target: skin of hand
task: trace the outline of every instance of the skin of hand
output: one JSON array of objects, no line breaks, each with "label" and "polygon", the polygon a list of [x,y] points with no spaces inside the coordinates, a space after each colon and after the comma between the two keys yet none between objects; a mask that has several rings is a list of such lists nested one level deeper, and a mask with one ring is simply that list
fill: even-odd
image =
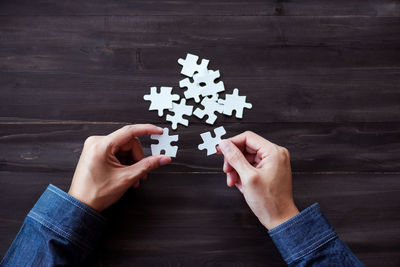
[{"label": "skin of hand", "polygon": [[217,148],[218,153],[224,155],[224,163],[223,170],[227,176],[227,184],[230,188],[234,185],[242,192],[247,203],[251,209],[265,227],[270,230],[288,220],[299,213],[293,199],[292,188],[292,176],[290,162],[290,156],[288,150],[271,142],[252,132],[247,131],[243,133],[228,139],[222,140]]},{"label": "skin of hand", "polygon": [[106,136],[91,136],[86,139],[79,161],[76,168],[68,194],[72,196],[91,207],[95,210],[100,212],[113,204],[120,199],[125,192],[131,187],[138,187],[141,179],[145,179],[148,172],[171,162],[171,158],[164,155],[144,157],[144,155],[138,136],[154,134],[162,134],[163,129],[150,124],[137,124],[125,126]]}]

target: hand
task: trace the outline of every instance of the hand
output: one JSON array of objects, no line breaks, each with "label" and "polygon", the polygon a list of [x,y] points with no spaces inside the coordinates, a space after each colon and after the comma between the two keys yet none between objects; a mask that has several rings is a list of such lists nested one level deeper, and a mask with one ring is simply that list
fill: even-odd
[{"label": "hand", "polygon": [[223,140],[219,143],[218,152],[224,154],[224,165],[223,170],[227,175],[227,183],[229,187],[235,185],[244,195],[246,201],[251,209],[261,222],[267,229],[271,229],[286,221],[299,213],[294,203],[292,192],[292,178],[289,153],[287,149],[274,144],[254,133],[248,131],[227,140]]},{"label": "hand", "polygon": [[162,155],[158,156],[151,156],[144,158],[143,151],[138,136],[153,134],[162,134],[163,129],[150,124],[138,124],[126,126],[106,136],[92,136],[86,139],[68,194],[81,201],[96,210],[100,212],[114,203],[119,200],[122,196],[131,186],[138,187],[140,179],[145,179],[147,173],[163,165],[167,164],[171,161],[170,157]]}]

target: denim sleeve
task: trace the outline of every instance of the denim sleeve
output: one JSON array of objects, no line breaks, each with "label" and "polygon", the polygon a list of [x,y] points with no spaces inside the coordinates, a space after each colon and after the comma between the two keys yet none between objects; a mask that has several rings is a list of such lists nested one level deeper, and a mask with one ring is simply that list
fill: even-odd
[{"label": "denim sleeve", "polygon": [[106,224],[105,218],[101,215],[89,207],[53,185],[49,185],[27,216],[20,230],[0,264],[2,266],[77,266],[82,264],[86,260],[101,236]]},{"label": "denim sleeve", "polygon": [[286,263],[290,266],[365,266],[352,252],[346,244],[339,239],[335,231],[321,212],[319,205],[316,203],[284,223],[269,231],[269,234],[277,247]]}]

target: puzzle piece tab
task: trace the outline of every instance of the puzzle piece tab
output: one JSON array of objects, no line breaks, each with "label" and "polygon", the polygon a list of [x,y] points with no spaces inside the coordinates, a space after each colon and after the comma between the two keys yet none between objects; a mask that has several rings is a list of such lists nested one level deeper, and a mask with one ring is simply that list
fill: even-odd
[{"label": "puzzle piece tab", "polygon": [[172,129],[177,129],[177,125],[180,124],[187,126],[188,126],[189,122],[187,119],[183,118],[183,115],[186,115],[191,116],[193,112],[193,106],[187,105],[186,104],[186,99],[181,99],[180,103],[173,103],[173,107],[168,110],[173,111],[174,115],[168,115],[166,116],[166,120],[171,122],[172,124]]},{"label": "puzzle piece tab", "polygon": [[218,103],[223,104],[223,114],[230,116],[232,115],[234,109],[236,111],[235,114],[236,118],[242,118],[243,116],[243,110],[244,108],[251,109],[253,104],[246,102],[246,96],[239,96],[239,91],[236,87],[231,94],[226,94],[225,96],[225,100],[221,99],[218,100]]},{"label": "puzzle piece tab", "polygon": [[222,136],[227,133],[226,132],[223,126],[214,129],[215,137],[212,137],[210,132],[206,132],[201,134],[200,135],[203,141],[203,143],[198,145],[198,149],[201,150],[207,149],[207,156],[214,154],[217,152],[216,147],[219,143],[221,140],[221,136]]},{"label": "puzzle piece tab", "polygon": [[201,105],[203,105],[204,109],[196,108],[196,110],[192,113],[196,116],[201,119],[206,115],[208,116],[206,123],[210,124],[214,124],[214,123],[217,118],[215,112],[222,113],[223,111],[223,105],[219,104],[217,101],[217,96],[214,96],[210,97],[204,97],[202,101],[201,100]]},{"label": "puzzle piece tab", "polygon": [[201,63],[197,64],[199,57],[195,55],[187,53],[186,58],[187,59],[178,58],[178,63],[183,66],[182,67],[181,74],[182,74],[189,77],[193,77],[193,76],[196,72],[200,73],[207,70],[207,67],[210,61],[206,59],[202,59]]},{"label": "puzzle piece tab", "polygon": [[158,116],[163,116],[163,110],[172,108],[173,104],[171,102],[179,100],[180,96],[177,94],[171,94],[173,88],[171,87],[161,87],[159,93],[157,92],[157,88],[155,87],[151,87],[151,90],[149,95],[144,95],[143,99],[147,101],[151,101],[150,105],[149,110],[158,110]]},{"label": "puzzle piece tab", "polygon": [[151,144],[151,149],[152,155],[161,155],[161,152],[164,151],[164,154],[171,157],[175,157],[177,153],[178,147],[179,146],[172,146],[170,142],[174,142],[178,141],[178,135],[167,135],[169,134],[169,130],[168,128],[164,128],[163,130],[163,134],[161,135],[151,135],[150,138],[159,141],[158,144]]}]

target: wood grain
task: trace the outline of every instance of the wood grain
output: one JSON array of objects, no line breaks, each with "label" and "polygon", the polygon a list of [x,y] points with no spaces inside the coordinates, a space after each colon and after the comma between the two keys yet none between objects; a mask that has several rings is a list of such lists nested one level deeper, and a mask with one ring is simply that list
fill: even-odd
[{"label": "wood grain", "polygon": [[[174,86],[175,93],[184,93],[177,87],[181,76],[177,59],[190,52],[211,60],[210,68],[219,70],[228,92],[237,87],[253,105],[253,109],[245,111],[243,120],[220,116],[215,126],[224,125],[229,137],[249,129],[291,150],[295,202],[302,209],[317,201],[341,237],[367,266],[400,266],[400,198],[400,64],[400,3],[396,0],[348,0],[262,1],[258,0],[150,1],[145,0],[51,1],[4,0],[0,4],[0,241],[0,255],[4,255],[27,213],[50,182],[67,191],[84,139],[91,135],[104,135],[126,124],[148,122],[168,127],[165,120],[148,111],[148,103],[141,99],[151,86]],[[221,171],[222,159],[216,155],[209,157],[195,147],[201,142],[199,134],[213,128],[192,117],[189,128],[177,128],[180,135],[178,156],[171,165],[156,170],[138,190],[130,190],[120,202],[105,213],[113,220],[90,264],[96,266],[284,266],[282,259],[268,236],[237,191],[226,187],[224,175]],[[150,139],[146,136],[142,141],[145,153],[149,154]]]},{"label": "wood grain", "polygon": [[[169,85],[177,87],[181,77],[176,60],[189,51],[212,59],[210,67],[220,70],[228,92],[237,87],[253,102],[254,108],[246,119],[250,122],[287,122],[398,121],[400,96],[397,86],[400,81],[399,64],[400,56],[398,31],[399,17],[290,17],[221,17],[211,16],[204,19],[189,17],[156,16],[145,19],[135,16],[78,17],[26,16],[20,17],[0,17],[0,29],[2,33],[2,48],[0,52],[0,82],[3,92],[0,102],[0,118],[106,121],[154,121],[154,114],[142,112],[149,106],[142,98],[151,86]],[[130,115],[144,113],[138,120]],[[42,105],[48,107],[43,113]]]},{"label": "wood grain", "polygon": [[[210,266],[219,265],[236,266],[284,266],[266,231],[262,228],[245,203],[242,196],[237,190],[226,187],[224,174],[155,173],[137,190],[132,190],[115,206],[106,212],[112,220],[101,249],[93,261],[93,266],[126,266],[171,265],[175,266],[192,264]],[[400,187],[397,174],[294,174],[294,194],[298,207],[303,209],[314,202],[319,202],[325,214],[336,229],[340,236],[363,261],[375,265],[394,266],[400,262],[396,253],[399,248],[398,226],[400,222],[398,214],[400,199]],[[6,237],[0,248],[0,253],[4,253],[27,213],[47,184],[51,182],[67,191],[70,181],[70,172],[54,171],[50,173],[16,171],[1,172],[2,180],[0,191],[0,213],[1,223],[0,234]],[[20,194],[8,194],[17,187]]]},{"label": "wood grain", "polygon": [[204,16],[209,15],[219,15],[223,16],[230,15],[240,16],[242,15],[265,16],[308,16],[319,15],[330,16],[334,15],[351,16],[398,16],[400,13],[400,6],[397,0],[371,0],[367,2],[360,0],[347,1],[345,0],[339,0],[334,2],[327,0],[307,0],[299,2],[293,1],[233,0],[234,1],[222,0],[217,1],[209,0],[204,0],[200,2],[193,0],[185,0],[170,1],[162,0],[155,1],[139,0],[133,1],[117,0],[92,0],[81,2],[57,1],[43,0],[37,3],[27,0],[2,1],[0,8],[0,15],[91,15],[171,15],[175,16],[188,15]]},{"label": "wood grain", "polygon": [[38,46],[43,48],[58,47],[78,47],[82,45],[91,47],[122,48],[136,47],[147,48],[172,47],[181,47],[192,49],[198,47],[227,47],[231,46],[244,48],[255,47],[296,46],[320,46],[358,48],[396,48],[400,38],[397,33],[400,17],[374,17],[364,16],[358,17],[326,16],[294,16],[289,18],[276,16],[148,16],[13,16],[0,17],[0,31],[2,31],[2,47],[23,48],[28,41],[33,47]]},{"label": "wood grain", "polygon": [[[293,171],[298,172],[399,172],[400,166],[400,160],[398,140],[400,140],[400,124],[372,123],[339,124],[333,123],[224,123],[228,138],[247,130],[251,130],[272,141],[288,148],[291,153],[291,159]],[[86,125],[32,124],[10,125],[6,124],[7,127],[0,128],[0,166],[2,170],[13,170],[17,167],[26,171],[32,171],[51,172],[55,170],[72,172],[78,160],[84,140],[91,135],[104,135],[123,126],[123,124],[99,125]],[[197,145],[201,143],[200,133],[214,128],[198,123],[186,128],[180,126],[176,132],[179,136],[179,149],[177,157],[171,165],[164,168],[161,172],[221,172],[222,158],[218,154],[207,157],[205,151],[199,151]],[[148,137],[141,138],[146,156],[150,154],[150,144],[154,142]],[[162,126],[168,126],[165,122]]]}]

